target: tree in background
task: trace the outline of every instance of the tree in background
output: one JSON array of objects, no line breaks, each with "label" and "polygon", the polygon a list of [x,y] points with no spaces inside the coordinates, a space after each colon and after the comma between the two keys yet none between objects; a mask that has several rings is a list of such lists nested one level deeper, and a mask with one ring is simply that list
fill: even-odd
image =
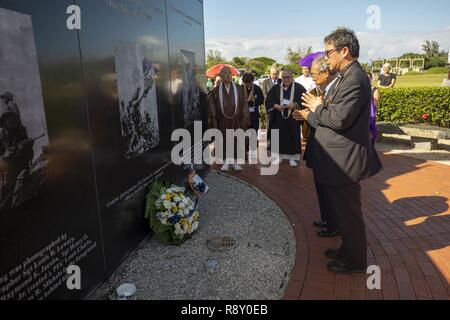
[{"label": "tree in background", "polygon": [[206,63],[206,69],[208,69],[217,64],[224,63],[228,63],[224,57],[223,59],[222,53],[218,50],[217,49],[215,50],[210,49],[207,54]]},{"label": "tree in background", "polygon": [[440,46],[436,41],[432,41],[426,40],[422,47],[423,52],[424,51],[427,58],[437,57],[440,56],[441,52],[438,50],[440,50]]},{"label": "tree in background", "polygon": [[426,40],[423,45],[422,49],[425,53],[425,69],[427,70],[431,68],[445,67],[447,64],[448,57],[448,53],[444,50],[440,51],[440,47],[439,42]]},{"label": "tree in background", "polygon": [[288,62],[288,64],[283,66],[285,68],[292,70],[296,76],[298,76],[302,74],[302,68],[298,63],[299,60],[312,53],[312,47],[310,46],[306,48],[298,48],[296,49],[292,48],[288,48],[287,50],[287,54],[286,59]]},{"label": "tree in background", "polygon": [[248,62],[249,59],[246,57],[233,57],[230,64],[239,69],[244,69],[248,68],[246,66]]},{"label": "tree in background", "polygon": [[249,58],[247,57],[233,57],[230,64],[239,69],[245,69],[245,70],[253,73],[257,76],[262,76],[260,75],[268,74],[268,70],[276,61],[273,59],[266,57]]}]

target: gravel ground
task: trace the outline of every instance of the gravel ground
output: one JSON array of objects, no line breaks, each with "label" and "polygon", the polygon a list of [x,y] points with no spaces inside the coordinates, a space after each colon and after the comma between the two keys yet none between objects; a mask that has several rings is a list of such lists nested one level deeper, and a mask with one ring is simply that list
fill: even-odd
[{"label": "gravel ground", "polygon": [[[260,191],[238,179],[211,171],[206,180],[211,189],[209,193],[199,201],[201,220],[200,228],[193,238],[180,247],[164,245],[155,238],[151,239],[137,250],[93,297],[93,299],[117,299],[116,288],[124,282],[134,283],[138,289],[134,299],[141,300],[274,300],[282,298],[288,283],[295,259],[295,240],[292,227],[282,210],[272,201]],[[213,252],[206,247],[206,240],[218,236],[231,236],[238,240],[238,245],[234,250],[227,252]],[[205,265],[208,260],[215,260],[219,262],[218,270],[213,273],[207,272]]]}]

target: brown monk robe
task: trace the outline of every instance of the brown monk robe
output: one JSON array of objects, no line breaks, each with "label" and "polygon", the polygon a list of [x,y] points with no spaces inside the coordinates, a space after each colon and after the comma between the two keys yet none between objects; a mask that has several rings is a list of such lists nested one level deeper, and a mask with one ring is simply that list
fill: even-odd
[{"label": "brown monk robe", "polygon": [[237,171],[241,171],[242,170],[237,161],[237,146],[235,145],[234,151],[228,157],[226,146],[227,142],[226,133],[226,129],[234,129],[232,130],[243,129],[245,132],[250,126],[250,114],[247,102],[247,96],[244,87],[237,85],[232,81],[231,70],[225,66],[221,71],[220,75],[222,82],[219,86],[213,89],[210,94],[209,99],[210,124],[212,128],[219,129],[222,133],[224,140],[224,146],[223,155],[226,161],[221,171],[229,171],[231,166]]}]

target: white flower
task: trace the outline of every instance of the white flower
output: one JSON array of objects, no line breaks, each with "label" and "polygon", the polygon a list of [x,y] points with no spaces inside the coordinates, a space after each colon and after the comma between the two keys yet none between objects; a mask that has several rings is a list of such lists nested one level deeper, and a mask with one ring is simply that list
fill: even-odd
[{"label": "white flower", "polygon": [[157,216],[158,220],[164,225],[168,225],[168,223],[167,219],[164,214],[165,213],[158,213]]},{"label": "white flower", "polygon": [[170,201],[165,200],[163,203],[164,208],[166,209],[170,209],[172,206]]},{"label": "white flower", "polygon": [[183,234],[183,232],[179,224],[176,224],[175,227],[175,235],[180,236],[184,235]]},{"label": "white flower", "polygon": [[184,193],[185,189],[181,187],[173,186],[171,188],[174,193]]},{"label": "white flower", "polygon": [[192,225],[192,232],[196,231],[197,230],[199,226],[199,222],[194,222]]}]

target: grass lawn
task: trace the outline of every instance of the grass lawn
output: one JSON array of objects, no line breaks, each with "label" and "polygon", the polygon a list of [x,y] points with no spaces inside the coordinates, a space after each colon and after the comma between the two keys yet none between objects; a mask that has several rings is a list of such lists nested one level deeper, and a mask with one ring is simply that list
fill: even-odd
[{"label": "grass lawn", "polygon": [[443,79],[447,78],[448,74],[433,74],[429,75],[425,74],[424,75],[398,76],[396,86],[397,88],[410,87],[438,87],[443,83]]}]

